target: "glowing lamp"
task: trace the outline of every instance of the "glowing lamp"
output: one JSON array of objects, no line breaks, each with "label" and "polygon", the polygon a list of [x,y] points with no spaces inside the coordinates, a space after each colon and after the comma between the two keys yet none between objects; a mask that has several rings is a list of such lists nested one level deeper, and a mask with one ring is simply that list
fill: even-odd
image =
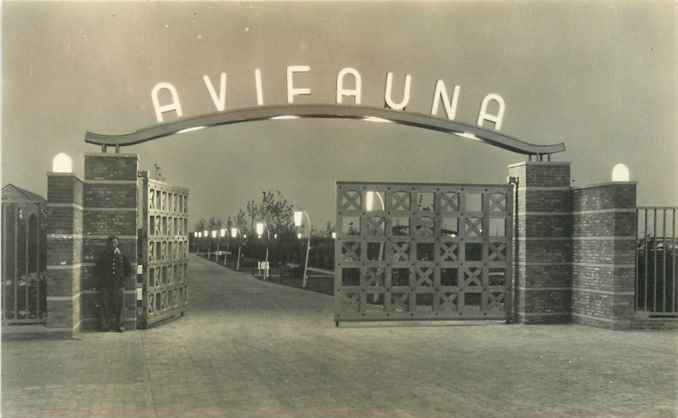
[{"label": "glowing lamp", "polygon": [[238,228],[233,227],[230,229],[230,233],[232,238],[236,238],[238,234]]},{"label": "glowing lamp", "polygon": [[619,163],[613,167],[611,176],[613,182],[626,182],[630,180],[630,172],[628,167],[625,164]]},{"label": "glowing lamp", "polygon": [[294,211],[294,224],[296,227],[300,227],[302,225],[303,219],[303,212],[301,211]]},{"label": "glowing lamp", "polygon": [[392,123],[392,121],[390,120],[378,117],[370,116],[368,116],[363,118],[364,121],[380,123]]},{"label": "glowing lamp", "polygon": [[206,126],[197,126],[195,127],[191,127],[179,130],[175,133],[179,134],[196,131],[201,130],[206,128]]},{"label": "glowing lamp", "polygon": [[52,171],[56,173],[72,173],[72,161],[71,157],[64,153],[59,153],[53,158],[52,165]]},{"label": "glowing lamp", "polygon": [[257,222],[256,225],[256,232],[259,237],[260,237],[263,235],[265,224],[262,222]]}]

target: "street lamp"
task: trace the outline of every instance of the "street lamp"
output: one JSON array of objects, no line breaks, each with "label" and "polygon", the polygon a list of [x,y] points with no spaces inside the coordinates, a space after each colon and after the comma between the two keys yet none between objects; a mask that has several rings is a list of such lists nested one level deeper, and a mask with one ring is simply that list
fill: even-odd
[{"label": "street lamp", "polygon": [[261,239],[265,229],[267,234],[266,251],[265,261],[264,268],[264,280],[268,279],[269,261],[269,252],[268,243],[270,232],[269,228],[267,226],[264,222],[256,222],[256,232],[259,239]]},{"label": "street lamp", "polygon": [[206,243],[207,249],[207,257],[209,260],[209,241],[207,240],[209,237],[209,231],[207,230],[202,231],[203,243]]},{"label": "street lamp", "polygon": [[[239,241],[238,244],[238,250],[236,264],[236,271],[239,270],[239,264],[241,252],[241,246]],[[238,235],[239,231],[238,228],[232,227],[230,230],[231,238],[236,239]]]},{"label": "street lamp", "polygon": [[294,223],[296,227],[301,227],[303,219],[303,217],[306,217],[307,223],[307,242],[305,260],[302,282],[302,288],[306,288],[308,280],[307,270],[308,268],[308,262],[310,250],[311,226],[311,221],[310,217],[306,211],[302,210],[303,211],[294,211]]},{"label": "street lamp", "polygon": [[[211,248],[214,241],[217,237],[218,231],[216,230],[212,230],[211,233],[211,238],[209,242],[209,250],[211,253]],[[215,250],[214,256],[215,254],[215,261],[217,261],[218,255],[216,251]],[[208,260],[209,258],[209,253],[208,255]]]},{"label": "street lamp", "polygon": [[382,196],[381,193],[372,191],[367,191],[366,194],[366,211],[370,212],[375,210],[374,205],[374,196],[378,197],[377,198],[380,202],[381,210],[384,211],[385,209],[385,204]]},{"label": "street lamp", "polygon": [[[217,255],[216,260],[218,264],[218,258],[221,253],[220,245],[222,238],[226,236],[226,228],[221,228],[219,231],[217,249]],[[223,265],[226,266],[227,259],[227,255],[225,251],[224,254],[224,258]]]}]

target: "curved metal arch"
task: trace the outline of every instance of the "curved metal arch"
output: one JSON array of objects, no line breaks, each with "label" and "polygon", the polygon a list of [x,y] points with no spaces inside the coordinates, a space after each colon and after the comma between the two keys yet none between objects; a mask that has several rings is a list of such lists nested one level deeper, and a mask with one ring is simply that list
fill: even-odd
[{"label": "curved metal arch", "polygon": [[129,133],[114,135],[99,134],[87,131],[84,142],[97,145],[118,147],[133,145],[180,133],[211,127],[252,121],[301,118],[320,118],[353,119],[375,122],[388,122],[451,134],[478,141],[520,154],[540,156],[565,151],[565,143],[542,145],[525,142],[496,131],[424,114],[364,106],[323,104],[309,105],[269,105],[238,109],[197,116],[154,125]]}]

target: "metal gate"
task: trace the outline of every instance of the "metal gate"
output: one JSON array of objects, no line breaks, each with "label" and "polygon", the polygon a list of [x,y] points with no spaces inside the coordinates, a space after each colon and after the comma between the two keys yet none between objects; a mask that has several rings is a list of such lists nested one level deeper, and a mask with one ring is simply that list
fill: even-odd
[{"label": "metal gate", "polygon": [[509,319],[512,301],[512,189],[509,185],[372,183],[337,182],[337,243],[335,247],[335,321],[372,320],[436,319]]},{"label": "metal gate", "polygon": [[188,304],[188,201],[188,189],[167,184],[163,181],[151,179],[145,171],[141,179],[143,184],[141,188],[144,194],[142,201],[144,205],[142,240],[146,244],[142,246],[141,263],[146,266],[141,275],[142,280],[141,295],[143,313],[142,326],[148,327],[160,322],[183,314]]},{"label": "metal gate", "polygon": [[2,326],[9,325],[45,323],[47,318],[46,291],[46,257],[45,202],[42,197],[10,184],[2,188],[2,287],[0,291],[2,298]]},{"label": "metal gate", "polygon": [[678,242],[678,237],[676,233],[676,216],[678,208],[674,207],[638,207],[636,211],[637,227],[636,274],[636,311],[652,317],[678,317],[678,290],[676,286],[676,261]]}]

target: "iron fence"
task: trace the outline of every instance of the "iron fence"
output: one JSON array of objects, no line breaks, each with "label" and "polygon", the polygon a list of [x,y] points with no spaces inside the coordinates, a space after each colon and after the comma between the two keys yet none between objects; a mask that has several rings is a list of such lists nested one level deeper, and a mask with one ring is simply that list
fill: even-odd
[{"label": "iron fence", "polygon": [[41,323],[46,321],[46,240],[43,215],[40,205],[28,204],[2,203],[2,247],[3,251],[2,264],[2,322],[7,325]]},{"label": "iron fence", "polygon": [[678,238],[676,234],[676,215],[678,211],[678,207],[638,207],[636,211],[637,231],[636,264],[636,298],[635,303],[636,311],[645,313],[651,316],[678,316],[678,290],[676,286],[676,259],[678,243]]}]

